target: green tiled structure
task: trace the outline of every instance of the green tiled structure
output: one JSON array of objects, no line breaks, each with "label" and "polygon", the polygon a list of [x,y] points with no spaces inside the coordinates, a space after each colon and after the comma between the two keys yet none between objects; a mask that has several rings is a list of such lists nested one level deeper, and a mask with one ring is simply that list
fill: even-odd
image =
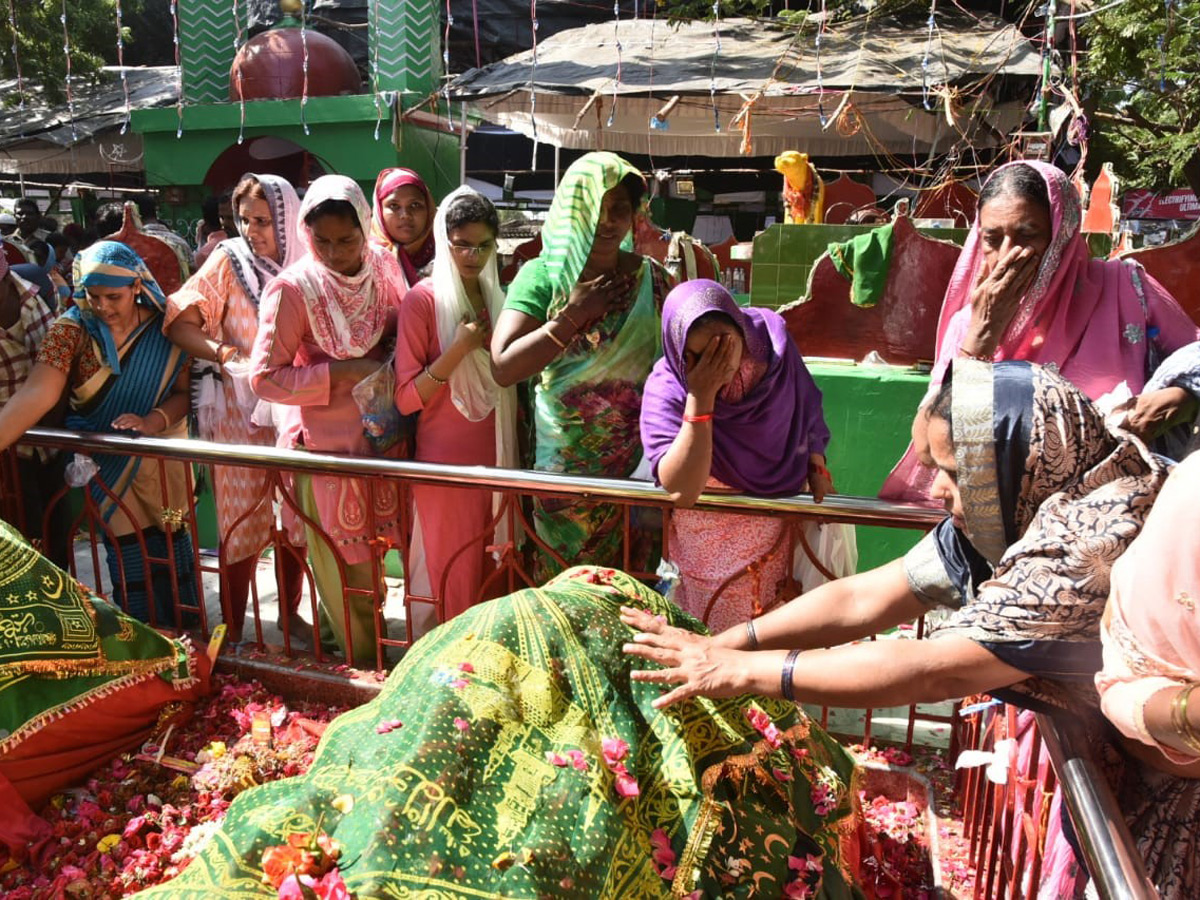
[{"label": "green tiled structure", "polygon": [[441,73],[440,38],[438,31],[439,15],[432,3],[406,0],[373,0],[369,9],[371,29],[370,49],[373,69],[377,68],[376,90],[392,90],[427,95],[437,88]]},{"label": "green tiled structure", "polygon": [[[859,234],[871,231],[875,225],[814,225],[774,224],[756,236],[753,243],[750,305],[777,308],[790,304],[806,295],[812,268],[830,244],[845,241]],[[924,234],[961,244],[968,233],[965,229],[943,229],[918,229]]]},{"label": "green tiled structure", "polygon": [[237,37],[244,32],[244,21],[239,22],[239,16],[244,18],[246,3],[231,6],[229,0],[179,0],[178,9],[182,79],[181,88],[185,104],[218,103],[229,100],[229,75],[236,50]]}]

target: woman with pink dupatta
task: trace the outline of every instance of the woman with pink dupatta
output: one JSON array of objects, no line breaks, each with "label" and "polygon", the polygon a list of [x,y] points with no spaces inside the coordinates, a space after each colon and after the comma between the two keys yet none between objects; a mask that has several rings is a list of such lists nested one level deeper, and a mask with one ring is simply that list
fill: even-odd
[{"label": "woman with pink dupatta", "polygon": [[429,188],[417,173],[407,168],[385,168],[377,177],[373,198],[374,209],[370,238],[372,244],[394,255],[401,267],[404,291],[415,285],[424,275],[435,254],[436,243],[432,236],[436,208]]},{"label": "woman with pink dupatta", "polygon": [[[497,212],[489,200],[464,185],[447,196],[436,214],[433,234],[438,247],[431,276],[412,287],[401,306],[395,362],[397,407],[402,414],[419,413],[414,460],[462,465],[514,467],[517,463],[516,428],[516,388],[498,386],[491,372],[488,338],[504,303],[496,263]],[[491,491],[439,485],[413,485],[411,489],[415,513],[407,584],[412,594],[442,598],[442,621],[446,621],[483,599],[484,585],[496,567],[486,547],[499,542],[490,526],[496,505]],[[414,637],[421,628],[414,605]]]},{"label": "woman with pink dupatta", "polygon": [[[295,233],[300,202],[292,185],[276,175],[243,175],[232,196],[238,224],[237,236],[219,242],[196,273],[169,298],[163,324],[168,338],[192,356],[201,386],[195,401],[199,438],[229,444],[275,445],[278,437],[274,426],[252,422],[252,411],[239,404],[237,380],[245,381],[244,363],[259,329],[259,301],[268,282],[302,255]],[[270,543],[274,514],[267,470],[228,466],[212,466],[213,482],[222,549],[222,604],[231,642],[241,642],[247,605],[261,552]],[[280,553],[277,570],[283,590],[279,627],[302,641],[309,638],[298,615],[303,585],[303,547]]]},{"label": "woman with pink dupatta", "polygon": [[[251,356],[251,385],[262,400],[299,407],[301,428],[290,444],[312,450],[366,456],[376,455],[364,433],[361,413],[351,393],[355,385],[388,364],[386,345],[395,336],[401,278],[396,257],[367,243],[366,229],[371,214],[362,190],[347,176],[329,175],[313,181],[300,207],[300,239],[307,253],[273,280],[263,292],[260,325]],[[324,614],[341,649],[358,664],[376,661],[374,599],[380,592],[371,546],[378,537],[400,543],[398,494],[393,484],[327,475],[297,476],[296,501],[306,516],[320,524],[324,536],[308,526],[308,543],[312,570]],[[345,562],[344,586],[337,557]],[[394,457],[398,447],[383,453]]]},{"label": "woman with pink dupatta", "polygon": [[[949,282],[939,321],[936,360],[927,399],[935,393],[951,360],[957,356],[993,361],[1021,359],[1054,368],[1103,407],[1105,397],[1124,383],[1134,400],[1127,426],[1146,437],[1185,406],[1191,397],[1183,381],[1143,394],[1147,379],[1161,359],[1200,338],[1200,329],[1165,289],[1133,261],[1092,259],[1080,228],[1082,213],[1079,195],[1062,170],[1042,162],[1022,161],[1003,165],[991,175],[980,194],[976,221]],[[884,483],[880,498],[928,502],[932,475],[918,461],[918,448],[911,446]]]},{"label": "woman with pink dupatta", "polygon": [[1200,852],[1200,697],[1195,696],[1200,680],[1200,550],[1200,455],[1194,455],[1172,471],[1140,534],[1112,568],[1110,600],[1101,627],[1104,666],[1096,677],[1103,713],[1125,735],[1123,767],[1117,796],[1162,898],[1194,898],[1200,896],[1200,868],[1195,864]]}]

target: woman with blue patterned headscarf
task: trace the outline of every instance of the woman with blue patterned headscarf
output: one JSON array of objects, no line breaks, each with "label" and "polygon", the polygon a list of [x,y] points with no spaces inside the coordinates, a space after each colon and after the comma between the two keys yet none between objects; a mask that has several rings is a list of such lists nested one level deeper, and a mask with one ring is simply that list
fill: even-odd
[{"label": "woman with blue patterned headscarf", "polygon": [[[66,427],[85,432],[121,432],[168,437],[185,437],[189,396],[185,355],[161,332],[165,296],[137,253],[121,242],[103,241],[92,245],[74,259],[75,304],[50,327],[27,381],[0,413],[0,450],[13,443],[57,405],[67,387],[70,391]],[[181,624],[180,606],[194,606],[197,597],[192,543],[184,525],[189,504],[186,466],[134,456],[93,454],[99,472],[90,484],[88,510],[101,520],[114,599],[137,617],[152,623]],[[147,558],[170,559],[173,551],[174,567],[152,564],[147,576]],[[148,581],[154,598],[153,610],[149,601]]]}]

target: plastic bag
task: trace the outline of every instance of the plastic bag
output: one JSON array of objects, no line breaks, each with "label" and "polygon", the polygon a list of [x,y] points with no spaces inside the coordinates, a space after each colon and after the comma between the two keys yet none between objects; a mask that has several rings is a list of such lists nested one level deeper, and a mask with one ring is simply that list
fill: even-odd
[{"label": "plastic bag", "polygon": [[[856,573],[858,559],[855,526],[843,523],[824,523],[809,519],[802,524],[804,537],[817,559],[838,579]],[[793,562],[793,577],[801,586],[804,593],[830,580],[810,559],[803,546],[798,541]]]},{"label": "plastic bag", "polygon": [[375,453],[383,453],[395,446],[401,439],[401,417],[395,405],[395,379],[392,360],[390,356],[377,370],[356,384],[352,389],[352,395],[360,411],[364,435]]},{"label": "plastic bag", "polygon": [[71,462],[65,467],[64,477],[69,487],[79,488],[84,486],[99,472],[99,468],[90,456],[75,453]]},{"label": "plastic bag", "polygon": [[681,579],[680,571],[675,564],[663,558],[657,568],[656,573],[658,579],[653,589],[669,601],[674,602]]}]

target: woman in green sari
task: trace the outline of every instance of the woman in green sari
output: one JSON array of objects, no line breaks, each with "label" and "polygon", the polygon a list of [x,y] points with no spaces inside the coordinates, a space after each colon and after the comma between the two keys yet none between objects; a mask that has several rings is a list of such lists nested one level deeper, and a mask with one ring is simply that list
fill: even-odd
[{"label": "woman in green sari", "polygon": [[[623,249],[646,185],[639,171],[613,152],[592,152],[581,157],[565,171],[542,229],[543,253],[523,266],[510,287],[492,339],[492,368],[497,382],[504,386],[537,376],[533,390],[534,468],[545,471],[624,478],[632,474],[640,459],[639,418],[643,385],[660,353],[660,315],[663,299],[671,287],[670,276],[654,261]],[[535,501],[534,520],[538,537],[567,562],[584,561],[604,565],[621,563],[621,509],[611,505],[546,499]]]},{"label": "woman in green sari", "polygon": [[688,630],[703,626],[623,572],[589,567],[570,569],[544,586],[473,607],[417,642],[391,676],[377,699],[339,717],[327,728],[309,774],[249,789],[233,801],[221,830],[179,877],[140,896],[175,900],[270,897],[293,872],[314,880],[340,879],[359,897],[579,898],[762,897],[855,898],[854,765],[850,755],[794,704],[751,696],[695,703],[658,713],[651,705],[659,690],[630,680],[633,659],[621,651],[632,630],[619,620],[623,605],[644,609]]}]

